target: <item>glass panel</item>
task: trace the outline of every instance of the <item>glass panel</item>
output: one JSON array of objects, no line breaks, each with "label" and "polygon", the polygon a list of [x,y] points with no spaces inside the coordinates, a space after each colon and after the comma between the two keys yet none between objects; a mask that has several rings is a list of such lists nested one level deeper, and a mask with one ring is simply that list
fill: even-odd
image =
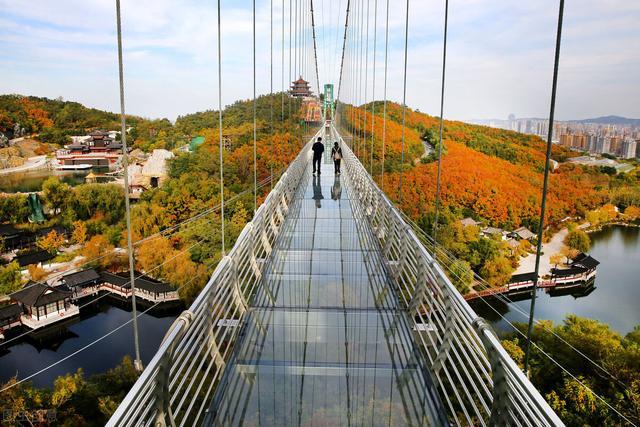
[{"label": "glass panel", "polygon": [[320,178],[312,178],[309,173],[302,181],[297,200],[292,204],[265,270],[261,285],[244,320],[243,331],[217,390],[205,424],[216,425],[319,425],[444,425],[440,404],[424,364],[423,357],[415,347],[407,316],[398,306],[377,245],[362,224],[358,224],[353,216],[349,178],[344,175],[338,178],[333,175],[333,164],[325,163]]}]

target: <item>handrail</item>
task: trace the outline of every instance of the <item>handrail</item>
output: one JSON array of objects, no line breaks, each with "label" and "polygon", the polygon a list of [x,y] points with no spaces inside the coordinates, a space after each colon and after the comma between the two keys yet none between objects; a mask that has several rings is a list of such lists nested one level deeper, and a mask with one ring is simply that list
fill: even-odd
[{"label": "handrail", "polygon": [[264,264],[279,233],[282,222],[282,212],[286,213],[292,201],[309,161],[310,153],[309,146],[324,129],[320,129],[292,162],[255,214],[253,219],[245,226],[229,254],[220,261],[208,282],[192,304],[171,326],[157,352],[108,422],[107,426],[135,426],[152,424],[156,426],[181,426],[198,424],[202,418],[231,353],[232,348],[245,317],[248,304],[260,284]]},{"label": "handrail", "polygon": [[416,339],[430,364],[430,369],[448,413],[450,423],[457,425],[507,425],[560,426],[564,424],[504,349],[488,324],[477,315],[456,289],[434,257],[425,248],[413,230],[403,219],[399,211],[377,185],[336,129],[332,126],[332,132],[341,140],[345,166],[360,203],[353,203],[356,217],[369,225],[382,249],[383,257],[401,303],[413,320]]},{"label": "handrail", "polygon": [[[379,246],[385,266],[400,305],[413,321],[415,343],[424,354],[432,377],[437,386],[450,423],[456,425],[501,425],[562,426],[562,422],[510,357],[484,319],[479,318],[456,289],[434,257],[430,254],[393,204],[378,187],[332,124],[327,130],[342,142],[345,175],[356,195],[351,204],[355,220],[367,230],[368,239]],[[195,425],[201,422],[222,375],[243,322],[247,321],[245,313],[253,296],[261,285],[263,270],[309,162],[311,143],[325,128],[318,131],[292,163],[242,232],[229,254],[221,260],[207,284],[191,306],[172,325],[156,354],[109,421],[108,426],[129,426],[136,425],[176,426]]]}]

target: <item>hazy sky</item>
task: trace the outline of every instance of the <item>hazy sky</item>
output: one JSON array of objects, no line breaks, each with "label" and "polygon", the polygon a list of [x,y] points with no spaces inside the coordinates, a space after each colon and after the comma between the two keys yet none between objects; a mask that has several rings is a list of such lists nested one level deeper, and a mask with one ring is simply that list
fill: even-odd
[{"label": "hazy sky", "polygon": [[[558,1],[544,0],[450,0],[449,42],[444,116],[455,119],[504,118],[511,112],[520,117],[548,116]],[[96,108],[119,111],[115,25],[115,0],[0,0],[0,93],[19,93],[75,100]],[[217,26],[216,1],[176,0],[122,0],[126,98],[128,113],[174,119],[178,115],[217,107]],[[582,0],[566,2],[557,109],[557,119],[583,118],[612,114],[640,118],[640,2],[625,0]],[[437,115],[439,106],[444,1],[410,0],[407,105]],[[223,103],[252,97],[252,2],[245,0],[222,1]],[[321,83],[337,81],[347,0],[314,0]],[[388,99],[401,100],[402,84],[405,0],[390,0]],[[270,92],[270,0],[257,0],[258,93]],[[282,4],[288,10],[290,0],[273,0],[273,55],[274,91],[282,86]],[[376,75],[376,99],[382,99],[386,0],[378,0]],[[374,17],[375,0],[370,0],[368,97],[372,93]],[[289,81],[288,20],[286,16],[285,79]],[[351,0],[353,24],[357,5],[367,5],[367,0]]]}]

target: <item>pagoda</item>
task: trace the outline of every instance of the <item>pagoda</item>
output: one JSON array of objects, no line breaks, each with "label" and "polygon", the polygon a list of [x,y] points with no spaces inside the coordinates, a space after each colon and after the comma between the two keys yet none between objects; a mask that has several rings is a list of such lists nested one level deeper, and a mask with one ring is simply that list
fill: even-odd
[{"label": "pagoda", "polygon": [[309,82],[306,81],[300,76],[298,80],[294,81],[289,92],[293,97],[309,97],[313,95],[310,89]]}]

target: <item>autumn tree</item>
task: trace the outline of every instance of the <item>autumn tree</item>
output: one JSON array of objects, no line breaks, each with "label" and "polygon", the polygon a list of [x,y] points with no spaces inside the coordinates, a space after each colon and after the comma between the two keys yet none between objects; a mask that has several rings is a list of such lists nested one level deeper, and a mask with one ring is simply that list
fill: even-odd
[{"label": "autumn tree", "polygon": [[77,220],[73,222],[72,240],[74,243],[81,244],[85,242],[87,238],[87,229],[86,225],[84,221]]},{"label": "autumn tree", "polygon": [[55,230],[51,230],[45,237],[39,238],[36,242],[37,247],[50,253],[55,254],[58,250],[65,242],[65,238],[63,234],[58,234]]},{"label": "autumn tree", "polygon": [[41,267],[35,264],[32,264],[28,266],[28,270],[31,280],[35,281],[36,282],[40,282],[43,278],[47,276],[47,272]]},{"label": "autumn tree", "polygon": [[136,255],[136,261],[139,269],[146,273],[153,272],[153,277],[162,277],[165,269],[163,263],[168,262],[175,254],[174,249],[170,241],[166,237],[158,236],[143,242],[139,245]]},{"label": "autumn tree", "polygon": [[514,269],[509,260],[503,256],[499,256],[485,263],[480,271],[480,275],[492,286],[501,286],[508,283]]},{"label": "autumn tree", "polygon": [[561,248],[560,254],[562,254],[562,256],[566,258],[566,260],[567,264],[578,256],[579,252],[578,250],[574,248],[570,248],[566,246],[562,249]]},{"label": "autumn tree", "polygon": [[635,221],[639,219],[640,219],[640,207],[632,205],[630,205],[624,210],[624,214],[627,219],[631,221]]},{"label": "autumn tree", "polygon": [[109,243],[105,236],[101,235],[95,235],[89,240],[81,250],[81,254],[86,258],[89,265],[95,267],[108,268],[114,263],[115,259],[114,246]]},{"label": "autumn tree", "polygon": [[562,263],[563,258],[565,257],[563,253],[559,252],[550,256],[550,263],[554,265],[555,268],[556,266],[557,268],[558,264]]}]

